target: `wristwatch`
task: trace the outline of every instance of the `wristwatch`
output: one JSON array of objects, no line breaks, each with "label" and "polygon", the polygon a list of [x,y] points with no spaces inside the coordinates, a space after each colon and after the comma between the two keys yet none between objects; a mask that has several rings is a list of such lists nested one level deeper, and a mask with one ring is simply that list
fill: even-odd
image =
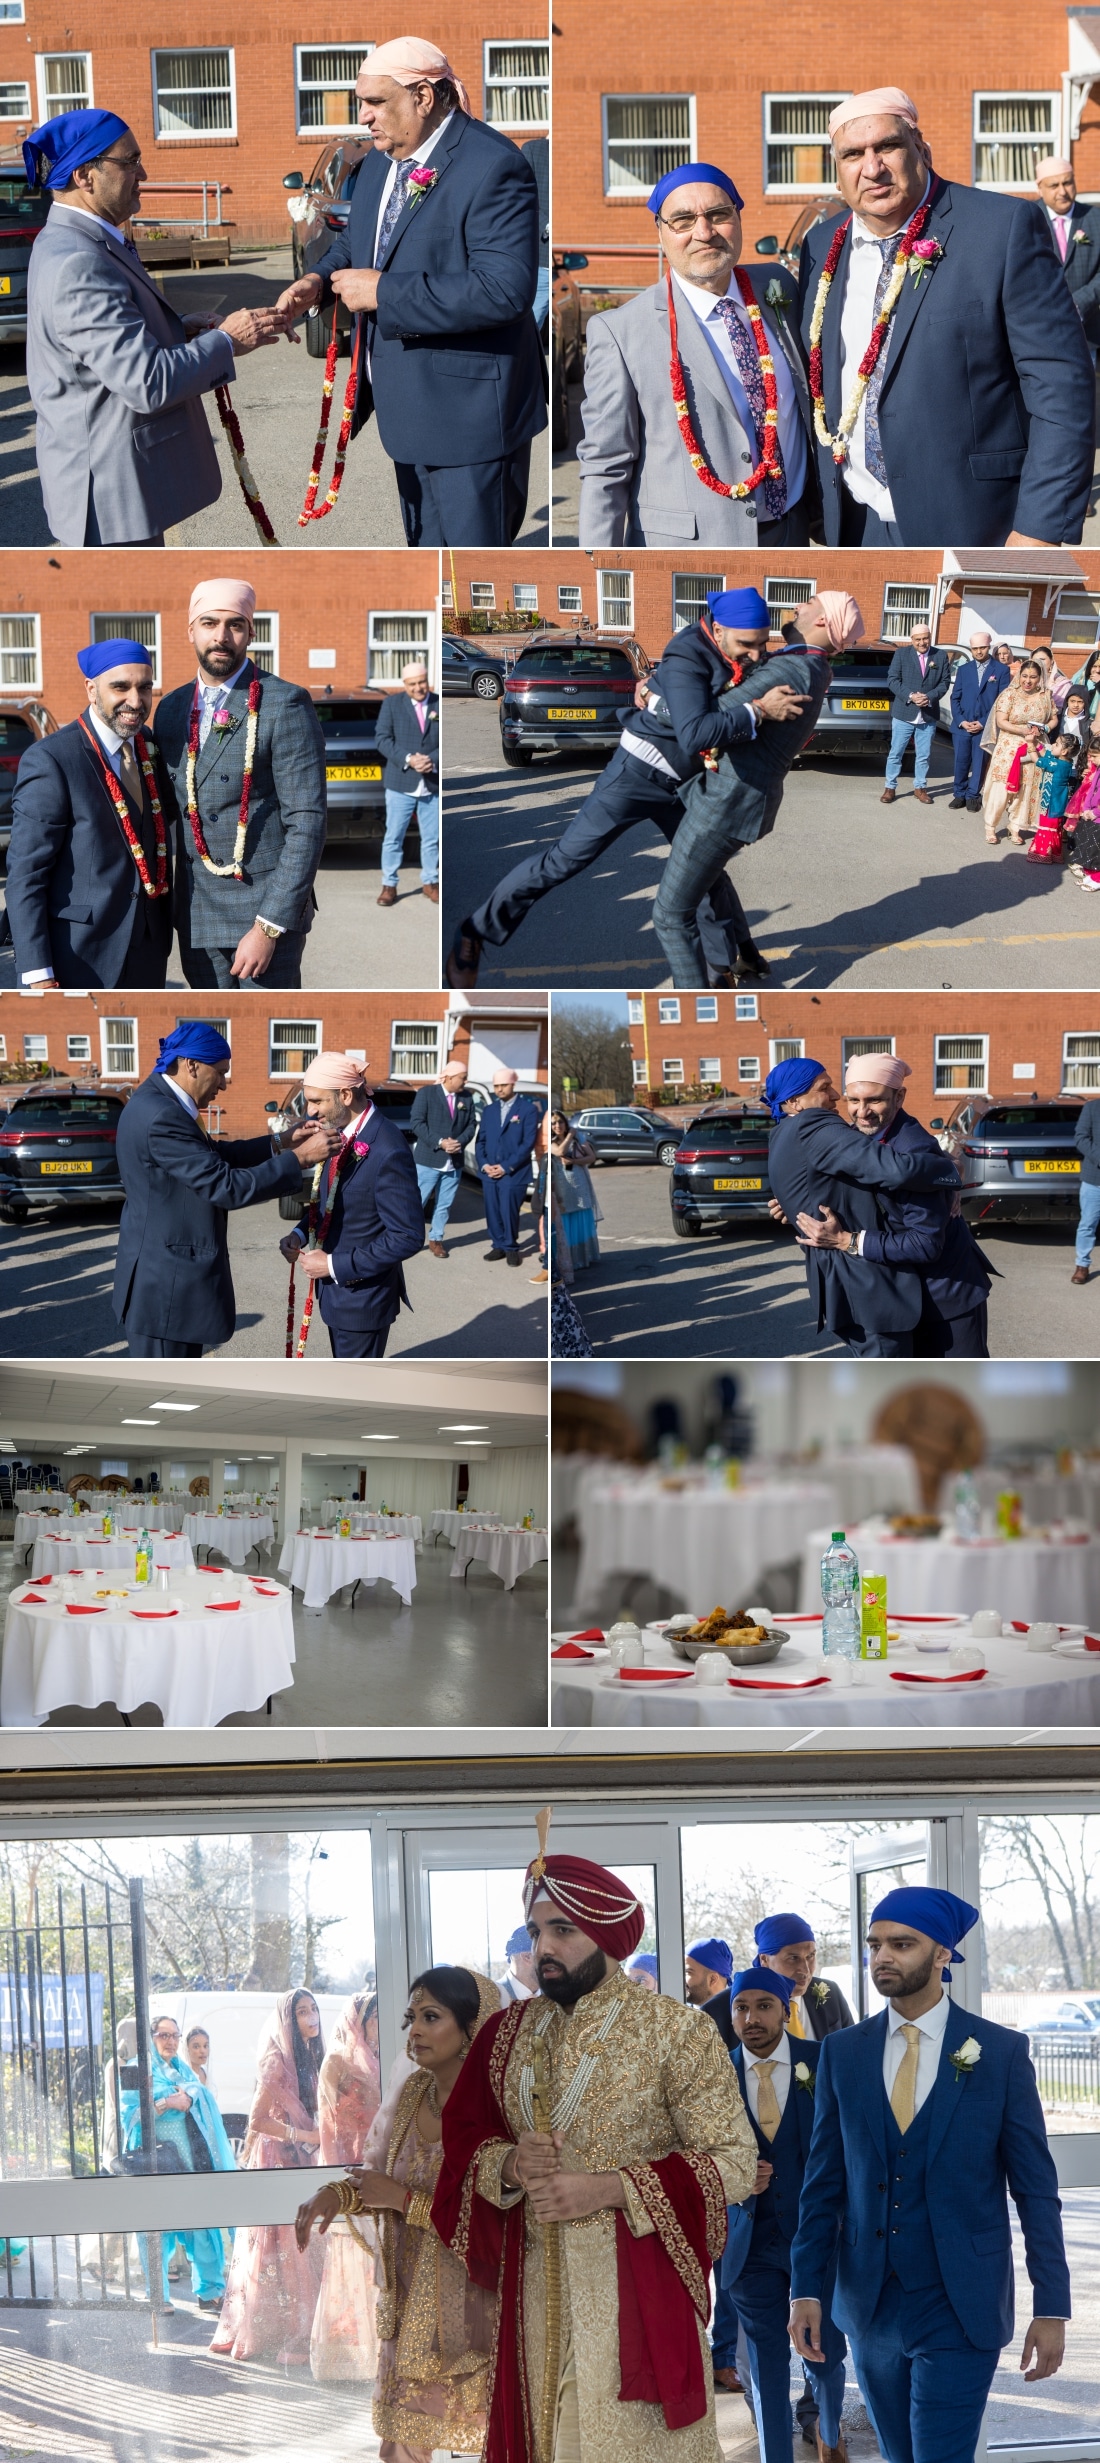
[{"label": "wristwatch", "polygon": [[257,926],[266,937],[273,942],[282,937],[282,928],[273,925],[258,916],[256,922]]}]

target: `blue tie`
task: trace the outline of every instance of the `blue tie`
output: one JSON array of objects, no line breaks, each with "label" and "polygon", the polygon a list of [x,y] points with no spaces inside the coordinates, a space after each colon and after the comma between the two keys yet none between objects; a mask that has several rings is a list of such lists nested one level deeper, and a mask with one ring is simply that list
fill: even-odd
[{"label": "blue tie", "polygon": [[411,159],[397,165],[395,181],[384,210],[375,248],[375,265],[378,269],[383,265],[390,241],[405,203],[409,177],[415,165]]},{"label": "blue tie", "polygon": [[[884,487],[889,486],[882,448],[878,420],[879,399],[885,375],[890,336],[888,332],[867,388],[865,426],[865,461],[868,472]],[[882,253],[882,263],[876,287],[872,319],[872,330],[880,312],[887,288],[893,272],[896,253],[902,235],[901,231],[887,238],[875,241]]]}]

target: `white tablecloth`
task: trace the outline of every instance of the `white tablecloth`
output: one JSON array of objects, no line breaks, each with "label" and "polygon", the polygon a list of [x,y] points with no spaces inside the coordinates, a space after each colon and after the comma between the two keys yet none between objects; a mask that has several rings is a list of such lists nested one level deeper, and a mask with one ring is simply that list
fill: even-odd
[{"label": "white tablecloth", "polygon": [[383,1515],[368,1511],[361,1511],[350,1516],[353,1535],[374,1534],[408,1538],[418,1545],[422,1543],[423,1535],[422,1517],[415,1515]]},{"label": "white tablecloth", "polygon": [[441,1533],[451,1546],[455,1545],[458,1533],[467,1525],[500,1527],[500,1515],[496,1512],[481,1510],[461,1513],[437,1508],[431,1514],[428,1526],[429,1539]]},{"label": "white tablecloth", "polygon": [[667,1491],[655,1481],[623,1478],[611,1482],[598,1478],[578,1492],[578,1512],[582,1545],[576,1597],[580,1623],[598,1608],[606,1578],[644,1573],[668,1589],[688,1609],[703,1614],[718,1602],[729,1608],[748,1607],[758,1578],[770,1566],[798,1556],[807,1533],[833,1514],[832,1491],[820,1481],[774,1481],[738,1489]]},{"label": "white tablecloth", "polygon": [[[31,1570],[34,1577],[88,1567],[126,1568],[132,1576],[135,1570],[137,1535],[122,1532],[103,1542],[83,1535],[70,1540],[57,1531],[46,1532],[35,1539],[31,1561]],[[194,1563],[192,1544],[183,1534],[151,1533],[150,1552],[153,1566],[166,1565],[174,1568],[191,1569]]]},{"label": "white tablecloth", "polygon": [[499,1529],[468,1527],[457,1535],[451,1578],[462,1578],[470,1561],[482,1561],[500,1578],[507,1589],[513,1588],[518,1578],[538,1562],[549,1557],[548,1535],[545,1531],[504,1528]]},{"label": "white tablecloth", "polygon": [[179,1530],[182,1526],[185,1513],[193,1509],[194,1499],[180,1495],[138,1497],[123,1493],[81,1491],[81,1502],[85,1509],[96,1516],[108,1509],[116,1519],[122,1516],[130,1523],[138,1514],[150,1532],[155,1528]]},{"label": "white tablecloth", "polygon": [[318,1610],[339,1590],[356,1582],[368,1584],[381,1578],[390,1583],[408,1607],[416,1581],[415,1547],[412,1539],[363,1537],[343,1540],[328,1534],[320,1536],[301,1532],[288,1536],[279,1559],[279,1571],[290,1576],[292,1588],[301,1590],[305,1607]]},{"label": "white tablecloth", "polygon": [[[0,1726],[38,1725],[54,1711],[74,1704],[89,1710],[109,1702],[127,1714],[150,1702],[160,1708],[166,1727],[212,1727],[232,1713],[261,1709],[269,1695],[292,1686],[295,1652],[291,1592],[264,1579],[274,1595],[263,1598],[250,1581],[193,1572],[174,1575],[172,1591],[186,1603],[179,1615],[159,1621],[139,1621],[117,1602],[99,1616],[70,1616],[62,1598],[41,1607],[19,1605],[27,1584],[11,1596],[5,1625],[0,1686]],[[207,1606],[212,1591],[231,1587],[241,1601],[238,1608],[219,1612]]]},{"label": "white tablecloth", "polygon": [[[1081,1521],[1093,1529],[1100,1529],[1100,1466],[1063,1476],[1052,1470],[1017,1475],[1002,1468],[982,1466],[973,1474],[984,1510],[994,1516],[998,1495],[1005,1490],[1015,1491],[1021,1498],[1025,1522],[1034,1525],[1065,1521]],[[952,1508],[955,1477],[946,1480],[941,1491],[941,1503],[946,1510]]]},{"label": "white tablecloth", "polygon": [[16,1513],[48,1511],[55,1515],[71,1513],[74,1509],[72,1499],[65,1493],[59,1494],[53,1491],[34,1491],[18,1490],[13,1493]]},{"label": "white tablecloth", "polygon": [[828,1449],[816,1460],[815,1471],[833,1493],[837,1515],[837,1527],[848,1527],[878,1513],[922,1511],[922,1495],[916,1461],[907,1447],[871,1446]]},{"label": "white tablecloth", "polygon": [[187,1514],[183,1526],[184,1532],[194,1546],[205,1545],[216,1549],[235,1566],[243,1567],[248,1553],[257,1548],[268,1551],[274,1539],[274,1524],[269,1514],[247,1515]]},{"label": "white tablecloth", "polygon": [[[932,1611],[972,1613],[987,1607],[1006,1618],[1083,1624],[1100,1615],[1100,1541],[1072,1542],[1004,1541],[965,1544],[954,1540],[883,1539],[856,1529],[849,1534],[863,1570],[886,1574],[889,1606],[897,1613],[918,1615]],[[821,1606],[820,1560],[829,1539],[829,1530],[819,1530],[807,1536],[803,1558],[800,1608],[813,1613]]]}]

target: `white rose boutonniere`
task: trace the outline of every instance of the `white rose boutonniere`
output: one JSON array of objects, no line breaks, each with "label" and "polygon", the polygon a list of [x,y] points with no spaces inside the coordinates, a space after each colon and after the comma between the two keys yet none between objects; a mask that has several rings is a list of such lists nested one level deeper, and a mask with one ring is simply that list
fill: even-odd
[{"label": "white rose boutonniere", "polygon": [[827,2002],[829,1995],[829,1986],[827,1980],[819,1979],[814,1981],[810,1988],[815,2002],[820,2006]]},{"label": "white rose boutonniere", "polygon": [[[784,312],[789,305],[788,296],[781,282],[774,278],[767,286],[765,293],[765,302],[778,313]],[[1085,236],[1082,232],[1079,236]]]},{"label": "white rose boutonniere", "polygon": [[1089,236],[1088,232],[1083,229],[1079,228],[1074,234],[1074,244],[1087,244]]},{"label": "white rose boutonniere", "polygon": [[963,2044],[949,2055],[959,2084],[971,2074],[981,2057],[981,2045],[972,2037],[968,2037]]},{"label": "white rose boutonniere", "polygon": [[793,2073],[796,2085],[802,2092],[807,2093],[812,2099],[814,2092],[814,2073],[806,2063],[800,2062],[794,2065]]}]

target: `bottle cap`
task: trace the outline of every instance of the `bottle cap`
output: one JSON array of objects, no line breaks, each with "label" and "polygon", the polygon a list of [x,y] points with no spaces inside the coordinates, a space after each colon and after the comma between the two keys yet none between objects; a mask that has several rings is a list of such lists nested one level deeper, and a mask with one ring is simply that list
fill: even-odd
[{"label": "bottle cap", "polygon": [[844,1541],[846,1536],[844,1530],[834,1530],[831,1535],[831,1539],[833,1543]]}]

